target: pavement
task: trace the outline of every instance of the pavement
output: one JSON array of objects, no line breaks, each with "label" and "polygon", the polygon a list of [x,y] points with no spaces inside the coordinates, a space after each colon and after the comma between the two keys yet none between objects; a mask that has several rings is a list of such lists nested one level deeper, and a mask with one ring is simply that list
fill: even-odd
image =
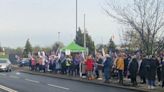
[{"label": "pavement", "polygon": [[[44,76],[54,78],[63,79],[67,80],[76,81],[84,83],[97,85],[107,87],[126,89],[127,91],[127,89],[132,91],[143,92],[164,92],[164,88],[163,90],[162,88],[157,86],[156,89],[152,90],[147,89],[147,86],[142,84],[140,84],[136,87],[131,86],[130,81],[131,80],[124,80],[124,85],[120,85],[119,86],[118,81],[114,80],[109,83],[104,83],[104,81],[95,80],[91,80],[83,79],[79,77],[74,77],[65,75],[57,74],[50,73],[46,72],[48,73],[43,73],[31,71],[26,67],[22,68],[19,68],[18,70],[19,72],[26,73],[34,75]],[[115,92],[117,91],[113,91],[111,92]],[[92,92],[91,90],[90,92]]]},{"label": "pavement", "polygon": [[[112,87],[110,86],[98,85],[93,83],[89,83],[77,81],[68,80],[64,79],[51,77],[47,76],[38,75],[29,73],[24,73],[16,71],[12,71],[14,72],[7,72],[9,73],[3,72],[1,72],[0,75],[0,85],[3,85],[3,87],[7,88],[15,91],[1,91],[4,92],[110,92],[108,91],[115,92],[137,92],[139,91],[130,90],[119,88]],[[1,90],[1,86],[0,88]]]}]

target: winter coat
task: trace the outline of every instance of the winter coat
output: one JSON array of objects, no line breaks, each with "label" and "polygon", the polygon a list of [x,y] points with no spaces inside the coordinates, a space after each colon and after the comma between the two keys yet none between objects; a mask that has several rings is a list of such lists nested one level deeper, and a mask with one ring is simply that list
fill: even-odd
[{"label": "winter coat", "polygon": [[127,57],[124,61],[124,71],[127,71],[128,69],[128,67],[131,57]]},{"label": "winter coat", "polygon": [[121,57],[117,59],[116,64],[116,68],[119,70],[124,70],[124,58],[121,58]]},{"label": "winter coat", "polygon": [[138,72],[138,68],[139,66],[136,58],[135,58],[133,59],[132,60],[132,61],[129,65],[129,69],[130,75],[133,79],[134,78],[136,77]]},{"label": "winter coat", "polygon": [[162,63],[161,73],[161,77],[164,82],[164,60]]},{"label": "winter coat", "polygon": [[146,66],[146,71],[147,79],[150,80],[155,80],[156,74],[156,68],[157,70],[156,61],[153,59],[149,59],[149,60]]},{"label": "winter coat", "polygon": [[143,59],[140,66],[139,71],[140,78],[141,77],[146,77],[146,67],[148,60],[149,59]]},{"label": "winter coat", "polygon": [[113,63],[112,58],[109,57],[108,56],[103,64],[104,66],[104,71],[111,71]]},{"label": "winter coat", "polygon": [[103,59],[101,57],[99,60],[98,58],[97,65],[98,70],[103,70]]},{"label": "winter coat", "polygon": [[86,70],[88,71],[92,71],[93,69],[94,63],[93,59],[87,59],[85,63],[86,65]]},{"label": "winter coat", "polygon": [[33,57],[31,60],[31,64],[34,65],[36,65],[35,59]]}]

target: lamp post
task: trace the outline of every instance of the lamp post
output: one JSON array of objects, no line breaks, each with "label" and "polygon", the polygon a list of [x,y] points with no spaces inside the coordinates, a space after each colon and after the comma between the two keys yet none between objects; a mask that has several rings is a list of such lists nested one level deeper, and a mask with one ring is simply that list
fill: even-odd
[{"label": "lamp post", "polygon": [[78,20],[78,8],[77,10],[78,6],[78,1],[76,0],[76,30],[77,32]]},{"label": "lamp post", "polygon": [[86,48],[86,35],[85,22],[85,17],[86,15],[84,13],[84,48]]}]

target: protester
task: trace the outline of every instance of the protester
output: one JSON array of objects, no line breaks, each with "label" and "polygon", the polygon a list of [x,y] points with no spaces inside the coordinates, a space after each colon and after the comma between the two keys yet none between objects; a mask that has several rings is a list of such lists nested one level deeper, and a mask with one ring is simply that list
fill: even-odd
[{"label": "protester", "polygon": [[31,70],[34,71],[35,71],[35,67],[36,63],[34,57],[31,57],[31,66],[32,66]]},{"label": "protester", "polygon": [[128,78],[129,77],[128,72],[128,66],[130,62],[131,58],[131,56],[129,55],[127,55],[125,60],[124,61],[124,76]]},{"label": "protester", "polygon": [[162,77],[161,72],[161,67],[162,69],[161,64],[161,63],[160,59],[156,58],[155,62],[156,60],[157,72],[156,70],[157,75],[158,83],[159,87],[161,84],[160,81],[161,83],[161,75]]},{"label": "protester", "polygon": [[49,69],[52,73],[54,71],[53,68],[54,67],[56,66],[53,65],[54,61],[54,56],[50,56],[49,63]]},{"label": "protester", "polygon": [[104,68],[104,73],[105,79],[105,83],[109,83],[109,81],[111,77],[111,71],[113,64],[112,58],[107,54],[106,53],[106,57],[105,55],[106,59],[104,63],[103,62]]},{"label": "protester", "polygon": [[71,70],[72,64],[72,60],[71,56],[67,56],[66,61],[66,67],[67,75],[71,75]]},{"label": "protester", "polygon": [[146,84],[146,67],[148,60],[146,57],[146,55],[144,55],[139,69],[139,75],[142,81],[141,84]]},{"label": "protester", "polygon": [[129,65],[129,69],[131,81],[133,85],[133,86],[137,86],[137,80],[138,66],[139,66],[135,55],[132,59],[132,61]]},{"label": "protester", "polygon": [[98,61],[95,63],[97,63],[98,75],[99,75],[98,80],[102,80],[103,78],[103,60],[102,55],[99,54],[98,57]]},{"label": "protester", "polygon": [[73,59],[73,63],[74,69],[73,67],[74,75],[75,76],[79,75],[79,67],[81,60],[80,59],[80,55],[76,54],[75,55]]},{"label": "protester", "polygon": [[155,81],[156,77],[155,79],[156,75],[156,68],[157,70],[156,64],[155,57],[153,56],[151,57],[150,58],[147,65],[146,64],[147,72],[148,85],[148,89],[152,89],[156,88],[154,87],[155,85]]},{"label": "protester", "polygon": [[56,69],[55,70],[56,73],[60,73],[61,69],[61,62],[59,58],[57,57],[55,60]]},{"label": "protester", "polygon": [[66,74],[67,73],[66,60],[65,56],[62,58],[60,58],[61,64],[61,72],[62,74]]},{"label": "protester", "polygon": [[124,64],[124,58],[123,54],[120,54],[118,58],[116,60],[116,69],[118,70],[119,76],[119,83],[122,84],[123,84],[123,78]]},{"label": "protester", "polygon": [[164,57],[161,63],[162,67],[161,75],[163,76],[161,76],[162,78],[162,88],[164,88]]},{"label": "protester", "polygon": [[94,70],[93,66],[94,68],[94,63],[93,59],[91,55],[90,54],[87,58],[86,63],[85,61],[86,66],[87,76],[88,80],[92,80],[93,78],[93,68]]}]

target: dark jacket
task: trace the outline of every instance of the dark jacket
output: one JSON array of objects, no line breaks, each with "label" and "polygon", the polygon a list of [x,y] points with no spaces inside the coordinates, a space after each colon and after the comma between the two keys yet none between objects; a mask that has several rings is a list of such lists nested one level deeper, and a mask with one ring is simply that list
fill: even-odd
[{"label": "dark jacket", "polygon": [[97,63],[98,65],[97,66],[98,70],[103,70],[103,59],[99,58],[101,59],[98,59]]},{"label": "dark jacket", "polygon": [[112,65],[113,65],[112,58],[109,57],[108,56],[103,64],[104,64],[104,71],[111,71]]},{"label": "dark jacket", "polygon": [[146,67],[148,60],[149,59],[144,58],[141,63],[140,67],[139,72],[140,77],[146,77]]},{"label": "dark jacket", "polygon": [[164,82],[164,60],[162,63],[161,73],[161,77]]},{"label": "dark jacket", "polygon": [[147,79],[150,80],[155,80],[156,74],[156,68],[157,70],[156,61],[153,59],[149,59],[149,60],[146,66],[146,71]]},{"label": "dark jacket", "polygon": [[138,72],[138,68],[139,66],[136,58],[135,58],[133,59],[132,60],[132,61],[129,66],[129,68],[130,76],[134,78],[135,77],[136,77]]}]

